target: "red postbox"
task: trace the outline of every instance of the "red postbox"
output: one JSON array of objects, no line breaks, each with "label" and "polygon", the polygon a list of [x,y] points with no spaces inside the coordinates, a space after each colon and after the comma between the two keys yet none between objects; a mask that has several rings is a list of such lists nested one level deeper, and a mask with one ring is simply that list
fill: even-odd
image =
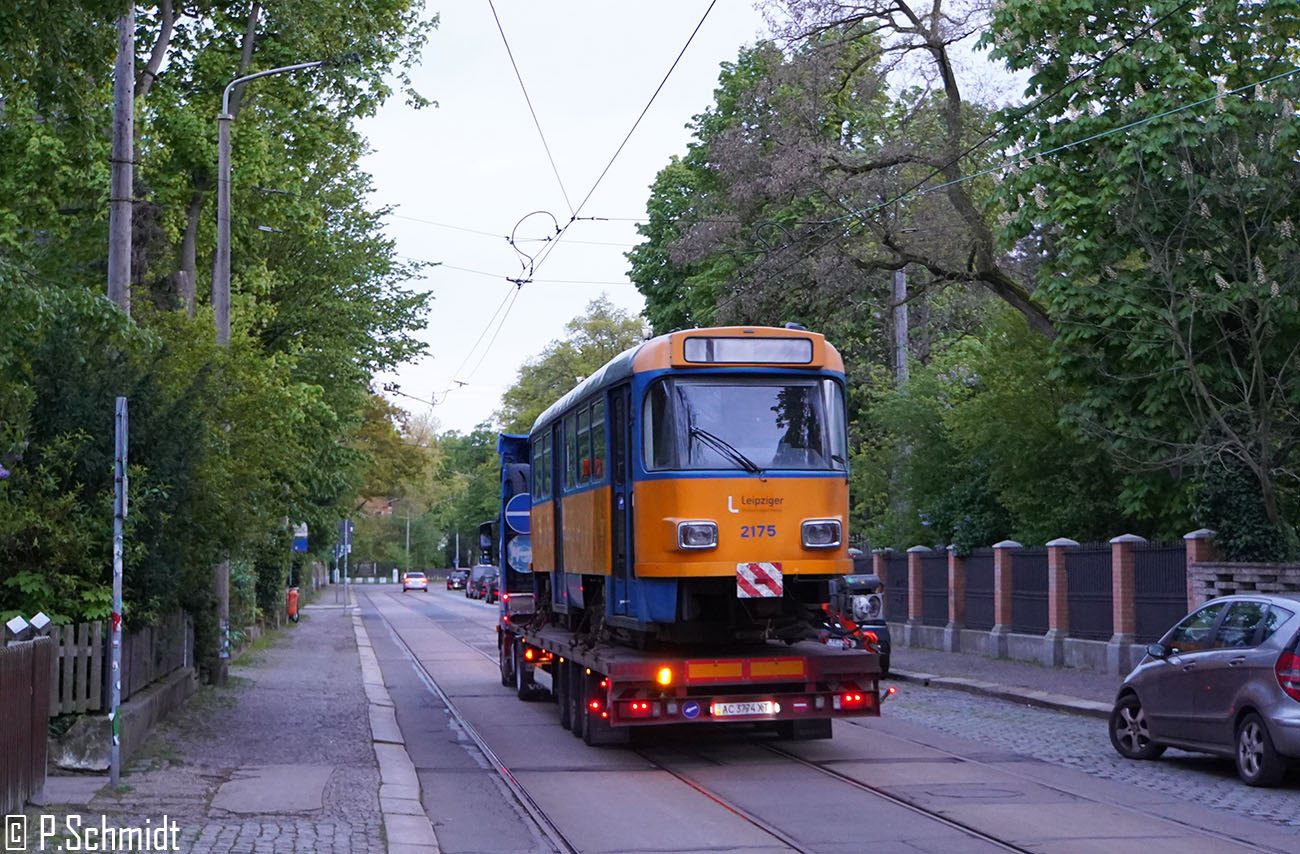
[{"label": "red postbox", "polygon": [[294,622],[298,622],[298,610],[299,588],[292,587],[287,589],[287,613],[289,618]]}]

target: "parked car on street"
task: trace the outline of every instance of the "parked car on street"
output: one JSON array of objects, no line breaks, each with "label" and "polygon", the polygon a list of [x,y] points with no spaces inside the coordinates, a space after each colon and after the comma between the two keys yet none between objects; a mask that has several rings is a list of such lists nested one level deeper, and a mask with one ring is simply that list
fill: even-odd
[{"label": "parked car on street", "polygon": [[403,592],[410,590],[419,590],[428,591],[428,579],[424,572],[411,571],[406,573],[402,577],[402,586]]},{"label": "parked car on street", "polygon": [[480,564],[472,567],[465,589],[465,595],[472,599],[483,599],[486,594],[486,577],[490,575],[495,577],[497,573],[497,567],[487,564]]},{"label": "parked car on street", "polygon": [[1277,785],[1285,776],[1289,762],[1300,759],[1300,594],[1253,593],[1216,598],[1193,611],[1156,642],[1147,646],[1145,657],[1120,686],[1108,729],[1114,749],[1123,757],[1142,760],[1157,758],[1169,747],[1234,757],[1239,777],[1250,786]]},{"label": "parked car on street", "polygon": [[446,590],[460,589],[461,590],[465,589],[466,583],[469,573],[467,570],[451,570],[446,577]]}]

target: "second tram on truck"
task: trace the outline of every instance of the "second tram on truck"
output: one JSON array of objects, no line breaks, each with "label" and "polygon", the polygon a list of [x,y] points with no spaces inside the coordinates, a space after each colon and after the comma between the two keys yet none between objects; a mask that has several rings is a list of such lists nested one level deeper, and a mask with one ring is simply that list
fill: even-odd
[{"label": "second tram on truck", "polygon": [[531,491],[531,579],[511,571],[507,590],[538,593],[537,608],[574,631],[603,632],[630,645],[812,639],[824,621],[829,579],[853,571],[847,548],[848,474],[844,374],[841,356],[821,335],[791,324],[785,328],[728,327],[680,331],[654,338],[617,356],[540,415],[527,440],[530,482],[509,491]]}]

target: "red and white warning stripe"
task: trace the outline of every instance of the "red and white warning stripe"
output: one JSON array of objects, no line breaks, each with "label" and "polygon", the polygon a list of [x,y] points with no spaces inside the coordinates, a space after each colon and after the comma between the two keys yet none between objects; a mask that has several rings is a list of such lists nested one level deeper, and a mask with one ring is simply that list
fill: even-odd
[{"label": "red and white warning stripe", "polygon": [[756,563],[737,563],[737,598],[768,598],[781,597],[783,593],[783,576],[781,563],[771,562],[760,562]]}]

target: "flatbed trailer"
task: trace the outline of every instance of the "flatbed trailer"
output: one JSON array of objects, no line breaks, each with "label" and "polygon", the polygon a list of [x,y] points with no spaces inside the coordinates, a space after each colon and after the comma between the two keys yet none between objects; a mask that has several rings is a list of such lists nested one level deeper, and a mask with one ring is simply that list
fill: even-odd
[{"label": "flatbed trailer", "polygon": [[668,725],[743,724],[772,726],[783,737],[797,739],[830,738],[832,719],[880,716],[880,655],[868,649],[847,649],[813,641],[755,644],[685,650],[681,648],[646,650],[610,643],[593,643],[557,625],[530,628],[528,622],[513,623],[511,610],[531,611],[531,602],[502,602],[499,642],[502,683],[514,687],[520,700],[548,697],[557,701],[561,725],[591,745],[625,743],[633,729]]}]

